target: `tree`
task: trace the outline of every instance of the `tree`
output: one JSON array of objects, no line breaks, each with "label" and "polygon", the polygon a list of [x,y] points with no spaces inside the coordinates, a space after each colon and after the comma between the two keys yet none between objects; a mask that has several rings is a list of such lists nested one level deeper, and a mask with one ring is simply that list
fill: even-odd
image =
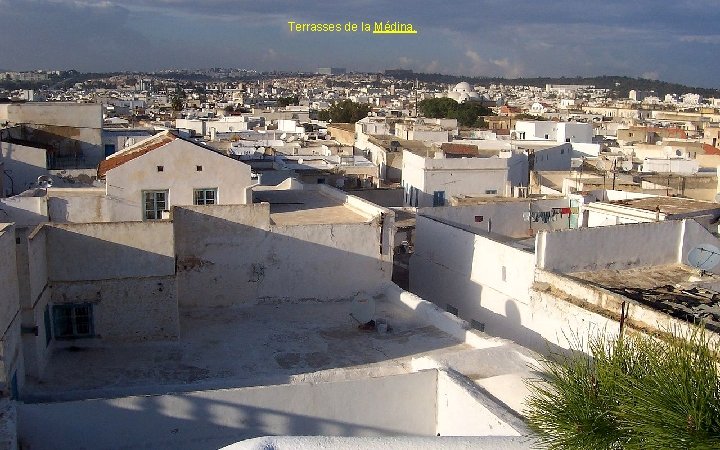
[{"label": "tree", "polygon": [[277,99],[277,105],[281,107],[285,107],[291,105],[299,105],[299,98],[296,94],[295,96],[281,97]]},{"label": "tree", "polygon": [[185,92],[178,86],[175,91],[171,98],[171,106],[173,111],[182,111],[184,108]]},{"label": "tree", "polygon": [[437,98],[423,100],[417,105],[423,116],[433,118],[453,118],[458,120],[458,124],[462,126],[478,126],[485,122],[480,117],[492,114],[490,110],[475,102],[468,102],[460,104],[450,98]]},{"label": "tree", "polygon": [[543,362],[544,379],[530,382],[531,395],[528,401],[527,415],[531,429],[537,433],[539,444],[552,449],[720,449],[720,370],[717,364],[718,347],[712,344],[701,327],[687,334],[673,333],[661,339],[641,334],[623,335],[613,340],[597,337],[589,341],[589,356],[579,352]]},{"label": "tree", "polygon": [[366,117],[371,110],[370,105],[356,103],[350,100],[343,100],[333,105],[327,110],[319,111],[318,116],[319,120],[336,122],[337,123],[354,123]]}]

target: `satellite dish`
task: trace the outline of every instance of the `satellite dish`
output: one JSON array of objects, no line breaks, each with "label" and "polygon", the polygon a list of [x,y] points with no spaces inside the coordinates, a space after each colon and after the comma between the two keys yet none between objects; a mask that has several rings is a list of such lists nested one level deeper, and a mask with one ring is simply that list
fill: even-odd
[{"label": "satellite dish", "polygon": [[298,164],[302,165],[304,163],[304,159],[302,158],[300,158],[297,160]]},{"label": "satellite dish", "polygon": [[375,311],[375,302],[373,298],[364,294],[360,294],[352,301],[350,315],[361,324],[365,324],[374,318]]},{"label": "satellite dish", "polygon": [[37,182],[38,186],[42,188],[48,188],[52,186],[53,182],[50,176],[48,175],[42,175],[38,177]]},{"label": "satellite dish", "polygon": [[690,266],[697,268],[703,271],[709,271],[716,267],[720,262],[720,249],[713,245],[709,244],[701,244],[691,250],[688,254],[687,259]]},{"label": "satellite dish", "polygon": [[632,170],[633,166],[633,165],[632,161],[623,161],[621,166],[623,171],[625,171],[627,172]]}]

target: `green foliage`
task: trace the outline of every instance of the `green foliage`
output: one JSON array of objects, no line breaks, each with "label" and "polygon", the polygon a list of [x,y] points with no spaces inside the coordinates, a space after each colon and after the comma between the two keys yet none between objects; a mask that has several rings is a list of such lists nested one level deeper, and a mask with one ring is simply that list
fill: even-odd
[{"label": "green foliage", "polygon": [[366,117],[371,110],[370,105],[356,103],[350,100],[343,100],[333,105],[327,110],[318,111],[318,119],[324,121],[330,121],[337,123],[354,123]]},{"label": "green foliage", "polygon": [[560,356],[542,363],[545,380],[534,380],[529,385],[532,393],[527,403],[527,415],[531,428],[537,433],[539,444],[554,449],[720,449],[720,375],[715,354],[703,329],[698,329],[688,335],[675,334],[663,341],[644,335],[625,336],[612,341],[599,337],[589,341],[590,357],[578,352],[571,356]]},{"label": "green foliage", "polygon": [[543,121],[549,120],[541,116],[538,116],[525,113],[520,113],[522,114],[516,114],[515,119],[522,120]]},{"label": "green foliage", "polygon": [[446,118],[457,119],[459,125],[471,127],[474,126],[480,126],[484,123],[481,117],[490,114],[489,109],[482,107],[479,103],[469,102],[461,104],[450,98],[436,98],[423,100],[417,105],[423,116],[433,118]]},{"label": "green foliage", "polygon": [[184,91],[178,86],[175,91],[170,100],[172,109],[174,111],[182,111],[184,107],[185,95]]},{"label": "green foliage", "polygon": [[285,107],[291,105],[299,105],[299,98],[296,94],[296,96],[281,97],[277,99],[277,105],[281,107]]}]

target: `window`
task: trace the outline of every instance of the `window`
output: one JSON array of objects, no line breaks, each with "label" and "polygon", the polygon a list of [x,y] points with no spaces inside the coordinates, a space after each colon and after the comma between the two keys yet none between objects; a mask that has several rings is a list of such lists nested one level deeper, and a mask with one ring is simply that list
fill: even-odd
[{"label": "window", "polygon": [[502,266],[501,269],[501,275],[502,281],[506,281],[506,266]]},{"label": "window", "polygon": [[159,172],[163,172],[164,170],[164,166],[157,166],[157,171]]},{"label": "window", "polygon": [[203,170],[203,166],[201,165],[197,165],[196,167],[196,171],[201,171]]},{"label": "window", "polygon": [[445,191],[434,191],[433,196],[433,206],[435,207],[440,206],[444,206],[445,204]]},{"label": "window", "polygon": [[571,139],[570,138],[566,138],[565,141],[566,143],[570,143],[571,141]]},{"label": "window", "polygon": [[217,200],[217,188],[208,188],[206,189],[194,189],[194,205],[209,205],[216,204]]},{"label": "window", "polygon": [[162,218],[162,212],[168,210],[168,191],[143,191],[144,203],[144,214],[143,216],[144,220],[158,220]]},{"label": "window", "polygon": [[104,154],[106,157],[111,155],[115,153],[116,147],[114,144],[105,144],[104,147]]},{"label": "window", "polygon": [[92,304],[66,304],[64,305],[53,305],[54,329],[54,336],[59,339],[68,338],[93,337],[92,312]]},{"label": "window", "polygon": [[497,194],[497,190],[495,189],[491,190],[485,190],[485,194],[493,194],[493,195]]},{"label": "window", "polygon": [[51,326],[50,306],[46,305],[44,312],[44,323],[46,338],[46,347],[48,346],[52,338],[52,333],[51,329],[52,325]]}]

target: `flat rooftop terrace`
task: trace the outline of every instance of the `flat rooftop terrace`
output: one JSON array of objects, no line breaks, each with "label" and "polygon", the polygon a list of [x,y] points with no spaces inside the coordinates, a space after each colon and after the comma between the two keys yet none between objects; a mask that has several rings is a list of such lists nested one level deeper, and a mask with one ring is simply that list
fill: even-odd
[{"label": "flat rooftop terrace", "polygon": [[76,347],[56,348],[50,358],[42,382],[27,381],[23,400],[27,402],[41,402],[113,397],[275,384],[352,379],[412,372],[412,358],[440,356],[448,352],[456,354],[474,349],[432,326],[416,321],[411,309],[378,297],[376,301],[376,317],[385,318],[392,330],[386,334],[358,329],[358,323],[350,316],[351,300],[279,302],[269,302],[223,309],[198,309],[182,311],[180,318],[181,338],[171,341],[141,342],[83,341]]},{"label": "flat rooftop terrace", "polygon": [[681,264],[672,264],[624,270],[604,270],[589,272],[579,272],[568,274],[573,277],[590,282],[612,292],[616,293],[677,318],[691,322],[705,320],[707,329],[716,332],[720,332],[720,278],[711,274],[702,274],[697,269]]},{"label": "flat rooftop terrace", "polygon": [[270,190],[254,191],[253,198],[254,203],[265,202],[270,203],[270,218],[272,223],[278,225],[325,224],[364,223],[372,218],[368,215],[350,207],[340,200],[316,190],[303,189],[305,190]]},{"label": "flat rooftop terrace", "polygon": [[720,204],[716,203],[685,198],[671,197],[649,197],[643,198],[613,201],[608,203],[612,204],[625,206],[653,212],[658,212],[666,214],[685,214],[720,209]]}]

